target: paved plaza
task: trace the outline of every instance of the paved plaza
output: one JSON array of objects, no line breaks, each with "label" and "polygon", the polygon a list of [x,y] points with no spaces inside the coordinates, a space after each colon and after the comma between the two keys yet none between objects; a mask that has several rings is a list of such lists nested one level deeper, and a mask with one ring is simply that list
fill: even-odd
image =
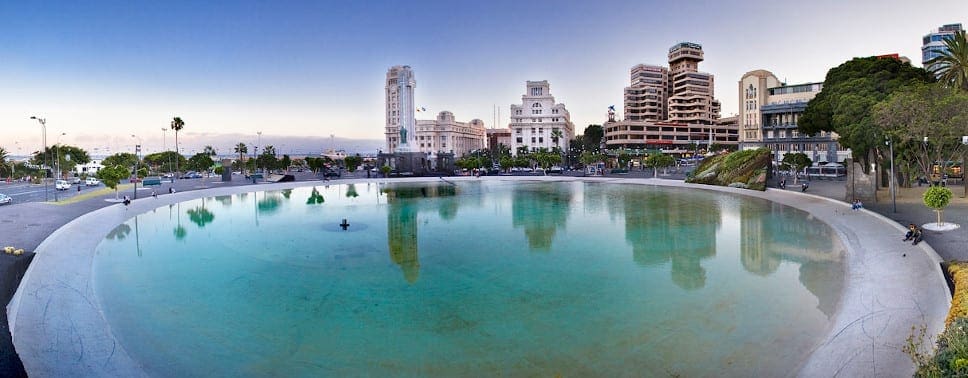
[{"label": "paved plaza", "polygon": [[[656,179],[644,171],[627,174],[598,177],[527,176],[457,177],[453,180],[580,180],[688,187],[740,193],[799,208],[827,222],[840,236],[847,253],[848,272],[841,306],[825,339],[799,370],[804,376],[861,375],[911,376],[913,365],[900,348],[914,324],[927,326],[929,334],[938,334],[950,300],[939,265],[942,260],[967,259],[968,226],[945,232],[926,231],[925,243],[915,247],[901,241],[906,223],[933,223],[936,215],[922,204],[919,198],[925,187],[903,188],[898,191],[895,213],[889,192],[880,190],[878,203],[865,203],[866,211],[852,211],[846,202],[844,181],[813,181],[805,194],[791,184],[788,190],[771,189],[765,192],[684,184],[680,177],[667,176]],[[216,179],[185,180],[161,186],[158,198],[144,196],[127,208],[113,202],[113,191],[78,201],[68,200],[58,204],[36,202],[0,207],[0,238],[5,244],[38,251],[34,266],[61,267],[52,271],[78,271],[72,276],[55,276],[33,269],[24,280],[31,288],[20,291],[8,307],[17,351],[30,373],[41,376],[80,375],[139,375],[137,363],[130,360],[104,324],[90,289],[90,270],[69,268],[89,265],[95,245],[112,228],[132,215],[166,204],[195,198],[202,194],[212,195],[310,185],[314,177],[305,176],[290,184],[254,184],[242,179],[223,184]],[[955,195],[944,220],[964,225],[968,219],[968,199],[962,197],[963,187],[954,186]],[[10,335],[4,334],[5,361],[0,361],[0,376],[16,375],[19,362],[11,353]],[[346,177],[332,183],[379,181],[384,179],[368,179]],[[172,195],[166,191],[172,184],[177,192]]]}]

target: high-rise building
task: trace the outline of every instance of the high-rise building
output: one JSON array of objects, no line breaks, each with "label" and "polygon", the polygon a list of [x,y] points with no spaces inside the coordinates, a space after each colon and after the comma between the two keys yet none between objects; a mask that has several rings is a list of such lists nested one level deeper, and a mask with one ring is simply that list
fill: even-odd
[{"label": "high-rise building", "polygon": [[668,119],[668,110],[667,93],[669,85],[669,73],[667,68],[659,66],[640,64],[632,67],[630,74],[630,86],[625,88],[624,101],[624,115],[626,120],[633,121],[662,121]]},{"label": "high-rise building", "polygon": [[670,48],[668,53],[669,63],[668,122],[710,124],[719,117],[720,107],[719,102],[713,98],[714,92],[714,79],[712,74],[698,71],[698,64],[704,59],[701,45],[689,42],[682,42]]},{"label": "high-rise building", "polygon": [[415,110],[414,99],[415,80],[411,66],[391,66],[386,75],[385,97],[386,105],[386,127],[385,132],[388,152],[412,152],[412,146],[416,138],[414,131],[415,120],[414,115]]},{"label": "high-rise building", "polygon": [[926,63],[930,60],[941,55],[946,49],[944,39],[953,37],[957,32],[964,31],[961,23],[943,25],[939,28],[933,30],[922,38],[922,64],[925,69],[931,70]]},{"label": "high-rise building", "polygon": [[551,150],[557,147],[564,151],[568,151],[568,141],[574,137],[574,126],[570,119],[570,115],[563,103],[555,103],[555,99],[550,93],[550,87],[548,81],[526,81],[526,92],[522,97],[521,105],[512,104],[510,108],[511,112],[511,122],[509,126],[512,132],[511,153],[516,156],[519,148],[526,148],[530,151],[536,151],[541,148]]}]

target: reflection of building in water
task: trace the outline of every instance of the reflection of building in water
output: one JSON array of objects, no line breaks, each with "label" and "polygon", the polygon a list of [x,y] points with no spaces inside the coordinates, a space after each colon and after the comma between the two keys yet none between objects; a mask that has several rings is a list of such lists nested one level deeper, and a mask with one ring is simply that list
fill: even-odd
[{"label": "reflection of building in water", "polygon": [[[416,186],[389,186],[381,189],[386,195],[388,205],[387,218],[387,238],[390,257],[393,262],[400,266],[406,280],[410,283],[416,282],[419,277],[418,236],[418,222],[417,217],[421,204],[417,201],[421,198],[434,197],[454,197],[457,193],[456,187],[446,184],[444,185]],[[456,200],[452,202],[453,209],[446,205],[440,205],[441,218],[447,219],[443,214],[457,215],[457,204]],[[444,207],[449,207],[445,212]]]},{"label": "reflection of building in water", "polygon": [[[741,263],[748,272],[765,276],[774,273],[782,261],[800,262],[800,281],[806,289],[818,298],[818,308],[829,317],[833,312],[840,297],[844,280],[843,247],[836,241],[833,233],[827,225],[796,209],[774,203],[766,210],[750,202],[742,201],[740,205],[741,225]],[[791,241],[791,236],[795,236],[796,241]]]},{"label": "reflection of building in water", "polygon": [[676,195],[663,191],[656,192],[650,191],[644,192],[636,191],[624,191],[620,196],[612,197],[622,201],[625,217],[626,241],[633,247],[633,261],[643,265],[663,264],[670,261],[672,281],[682,289],[698,289],[705,285],[706,273],[701,264],[701,260],[714,256],[716,252],[716,231],[719,227],[721,219],[721,209],[717,203],[697,197]]},{"label": "reflection of building in water", "polygon": [[558,227],[562,227],[566,224],[572,193],[572,186],[553,184],[515,185],[512,192],[512,223],[515,228],[524,226],[524,231],[531,249],[546,251],[550,250],[553,238]]}]

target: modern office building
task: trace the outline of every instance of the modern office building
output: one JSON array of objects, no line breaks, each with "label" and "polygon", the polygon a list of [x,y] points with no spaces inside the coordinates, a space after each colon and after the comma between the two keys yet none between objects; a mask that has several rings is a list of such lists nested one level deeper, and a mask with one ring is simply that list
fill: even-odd
[{"label": "modern office building", "polygon": [[414,151],[424,152],[428,154],[434,154],[443,152],[452,153],[458,158],[473,151],[485,148],[486,136],[484,123],[479,119],[474,119],[469,122],[457,122],[450,111],[441,111],[434,120],[416,120],[416,140],[414,146]]},{"label": "modern office building", "polygon": [[632,67],[630,74],[630,86],[624,89],[624,115],[626,120],[633,121],[662,121],[668,119],[668,107],[669,73],[667,68],[659,66],[640,64]]},{"label": "modern office building", "polygon": [[712,74],[698,71],[698,63],[704,60],[702,45],[689,42],[682,42],[670,48],[668,53],[669,63],[669,80],[668,121],[682,123],[713,124],[714,120],[720,116],[720,103],[713,98],[714,92],[714,79]]},{"label": "modern office building", "polygon": [[555,98],[551,95],[549,83],[544,81],[526,81],[526,93],[524,94],[520,105],[514,104],[510,105],[511,119],[509,126],[512,133],[511,153],[516,156],[519,148],[526,148],[530,151],[536,151],[541,148],[551,150],[557,147],[564,151],[568,151],[568,141],[574,137],[574,126],[570,119],[570,115],[563,103],[556,103]]},{"label": "modern office building", "polygon": [[622,148],[660,150],[666,153],[685,155],[707,150],[709,144],[739,144],[738,126],[735,118],[719,122],[720,104],[714,97],[714,75],[698,71],[698,65],[704,58],[701,44],[685,42],[672,46],[668,53],[669,68],[660,66],[641,64],[632,67],[630,71],[630,86],[624,89],[624,120],[616,120],[612,111],[608,112],[608,121],[603,124],[605,148]]},{"label": "modern office building", "polygon": [[[414,100],[415,79],[411,66],[392,66],[386,74],[385,98],[386,125],[385,129],[386,145],[386,152],[391,153],[399,152],[452,153],[458,158],[471,151],[484,148],[486,141],[485,129],[483,121],[476,119],[466,122],[459,122],[454,119],[454,115],[448,111],[441,111],[434,120],[415,120],[416,107]],[[406,138],[408,147],[401,146],[402,138]]]},{"label": "modern office building", "polygon": [[739,82],[738,87],[741,100],[739,107],[739,116],[741,140],[740,149],[751,149],[766,147],[774,151],[776,160],[780,162],[786,153],[804,153],[817,163],[841,162],[850,156],[850,151],[838,145],[836,133],[822,132],[813,136],[800,134],[798,130],[798,120],[806,108],[809,101],[822,90],[823,83],[812,83],[789,85],[779,82],[773,74],[765,70],[755,70],[744,75]]},{"label": "modern office building", "polygon": [[947,24],[933,30],[922,38],[922,64],[925,69],[931,70],[926,63],[930,60],[941,55],[946,49],[944,40],[947,38],[952,38],[956,33],[964,31],[961,23]]}]

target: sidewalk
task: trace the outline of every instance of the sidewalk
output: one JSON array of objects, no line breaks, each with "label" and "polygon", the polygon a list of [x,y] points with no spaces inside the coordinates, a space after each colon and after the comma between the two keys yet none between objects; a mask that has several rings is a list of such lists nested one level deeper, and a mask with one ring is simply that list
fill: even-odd
[{"label": "sidewalk", "polygon": [[[960,225],[958,229],[942,232],[926,230],[924,241],[930,244],[944,261],[957,260],[968,261],[968,198],[964,198],[964,187],[960,185],[949,186],[953,193],[950,204],[943,213],[943,222],[950,222]],[[915,186],[910,188],[897,188],[896,201],[896,213],[892,202],[890,190],[886,188],[877,191],[877,203],[864,203],[864,207],[895,221],[905,227],[910,223],[921,225],[928,223],[936,222],[936,212],[924,205],[921,198],[928,186]],[[846,181],[812,180],[806,193],[818,195],[845,202],[846,196]],[[800,191],[800,186],[788,181],[787,191]],[[904,235],[893,235],[900,241]]]}]

